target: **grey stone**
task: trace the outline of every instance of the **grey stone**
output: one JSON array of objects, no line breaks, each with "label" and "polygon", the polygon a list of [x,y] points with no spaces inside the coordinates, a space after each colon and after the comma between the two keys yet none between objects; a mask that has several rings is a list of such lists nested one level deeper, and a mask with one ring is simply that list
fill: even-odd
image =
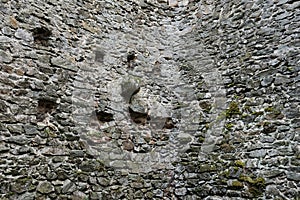
[{"label": "grey stone", "polygon": [[19,28],[15,33],[15,37],[19,39],[21,39],[28,42],[33,41],[33,39],[32,35],[28,32],[26,30],[22,29]]},{"label": "grey stone", "polygon": [[91,200],[96,200],[103,199],[103,197],[102,192],[91,192],[90,197]]},{"label": "grey stone", "polygon": [[47,156],[51,155],[54,156],[60,156],[69,155],[69,154],[68,150],[63,147],[57,147],[54,146],[50,147],[45,147],[41,149],[40,148],[40,153]]},{"label": "grey stone", "polygon": [[49,172],[46,174],[47,180],[55,180],[57,178],[57,174],[54,172]]},{"label": "grey stone", "polygon": [[119,153],[110,153],[109,155],[109,159],[114,160],[120,160],[124,159],[124,155],[121,153],[117,154]]},{"label": "grey stone", "polygon": [[33,149],[30,147],[26,146],[23,146],[13,149],[17,151],[18,152],[16,153],[21,155],[22,154],[26,154],[27,153],[28,154],[33,152]]},{"label": "grey stone", "polygon": [[155,190],[153,192],[156,197],[163,197],[163,191],[159,189]]},{"label": "grey stone", "polygon": [[85,151],[81,150],[71,150],[70,152],[70,156],[73,157],[84,157],[85,153]]},{"label": "grey stone", "polygon": [[77,72],[78,68],[78,67],[75,62],[71,62],[73,61],[66,59],[68,58],[56,57],[52,57],[50,62],[51,62],[52,65],[63,68],[64,69],[69,70],[75,72]]},{"label": "grey stone", "polygon": [[279,170],[268,170],[268,171],[264,173],[264,177],[269,178],[273,178],[279,176],[284,173],[283,171]]},{"label": "grey stone", "polygon": [[284,12],[280,14],[275,17],[275,20],[283,20],[283,19],[288,17],[292,15],[292,13],[288,12]]},{"label": "grey stone", "polygon": [[12,124],[14,125],[9,125],[7,126],[8,130],[12,133],[22,134],[24,130],[23,125],[19,124]]},{"label": "grey stone", "polygon": [[75,191],[71,197],[73,200],[75,200],[88,199],[88,195],[80,191]]},{"label": "grey stone", "polygon": [[117,160],[110,162],[110,166],[114,167],[115,168],[122,169],[126,168],[124,169],[128,168],[127,163],[127,161],[125,160]]},{"label": "grey stone", "polygon": [[187,133],[180,133],[177,137],[178,141],[183,144],[186,144],[192,141],[193,139],[191,135]]},{"label": "grey stone", "polygon": [[9,146],[6,145],[2,143],[0,143],[0,153],[4,153],[9,151],[10,150]]},{"label": "grey stone", "polygon": [[13,59],[11,55],[12,54],[10,54],[6,51],[0,49],[0,62],[3,63],[11,63]]},{"label": "grey stone", "polygon": [[135,188],[139,189],[143,188],[144,184],[141,182],[134,182],[129,185],[133,188]]},{"label": "grey stone", "polygon": [[24,126],[24,128],[26,135],[38,135],[38,131],[36,127],[37,126],[32,125],[28,125],[28,124]]},{"label": "grey stone", "polygon": [[76,185],[72,182],[70,180],[66,180],[63,185],[61,193],[62,192],[64,194],[69,194],[73,193],[76,189]]},{"label": "grey stone", "polygon": [[263,87],[267,87],[270,86],[274,79],[273,77],[266,77],[262,79],[261,84]]},{"label": "grey stone", "polygon": [[295,119],[300,117],[300,111],[296,108],[289,108],[285,110],[284,113],[286,116],[287,117],[291,119]]},{"label": "grey stone", "polygon": [[185,188],[176,188],[175,190],[175,194],[178,196],[185,196],[187,192],[187,189]]},{"label": "grey stone", "polygon": [[81,163],[80,163],[79,167],[82,171],[87,172],[92,172],[97,171],[101,169],[102,164],[95,160],[87,160],[89,161],[84,161]]},{"label": "grey stone", "polygon": [[54,192],[54,187],[50,182],[44,181],[42,183],[41,181],[37,187],[37,191],[43,194],[47,194],[53,192]]},{"label": "grey stone", "polygon": [[10,28],[6,26],[5,26],[1,29],[3,34],[8,36],[12,35],[12,31],[11,28]]},{"label": "grey stone", "polygon": [[35,199],[35,195],[36,194],[27,192],[23,194],[18,197],[18,200],[34,200]]},{"label": "grey stone", "polygon": [[[1,198],[13,199],[31,197],[31,192],[36,199],[188,199],[295,199],[298,191],[300,124],[299,109],[300,82],[299,71],[299,2],[293,0],[259,1],[190,1],[186,0],[102,1],[26,1],[26,5],[18,1],[0,0],[0,20],[1,24],[0,49],[0,194]],[[57,103],[57,108],[46,114],[47,118],[41,123],[37,110],[39,99],[52,96]],[[227,105],[234,100],[238,105],[241,114],[226,117]],[[95,110],[114,114],[107,122],[99,117],[89,120]],[[42,193],[36,187],[47,180],[56,188]],[[133,120],[129,107],[136,112],[142,112],[141,119]],[[40,28],[32,43],[31,30],[37,30]],[[165,118],[175,123],[168,130]],[[42,32],[47,28],[52,32],[51,38]],[[127,58],[131,51],[135,53],[133,60]],[[244,166],[236,160],[247,161]]]},{"label": "grey stone", "polygon": [[14,143],[19,145],[23,145],[28,143],[29,142],[28,138],[24,137],[26,136],[21,135],[19,136],[12,136],[6,140],[9,142]]},{"label": "grey stone", "polygon": [[153,198],[153,192],[147,192],[145,195],[146,198],[151,199]]},{"label": "grey stone", "polygon": [[148,112],[147,99],[145,99],[145,96],[149,96],[145,94],[145,91],[139,91],[139,92],[133,95],[130,100],[131,100],[130,105],[130,107],[133,111],[138,113],[147,114]]},{"label": "grey stone", "polygon": [[6,43],[11,42],[11,39],[9,37],[5,36],[0,36],[0,43]]},{"label": "grey stone", "polygon": [[19,178],[17,179],[13,182],[11,184],[11,191],[15,193],[20,194],[25,192],[28,191],[29,188],[34,189],[34,187],[32,187],[32,179],[30,178]]},{"label": "grey stone", "polygon": [[249,157],[258,158],[262,158],[266,156],[267,151],[265,149],[261,149],[259,150],[255,150],[251,152],[250,151]]},{"label": "grey stone", "polygon": [[298,181],[299,183],[300,179],[300,173],[288,172],[287,175],[287,179],[295,181]]},{"label": "grey stone", "polygon": [[97,179],[99,184],[105,187],[109,185],[110,182],[109,179],[102,177],[101,177]]}]

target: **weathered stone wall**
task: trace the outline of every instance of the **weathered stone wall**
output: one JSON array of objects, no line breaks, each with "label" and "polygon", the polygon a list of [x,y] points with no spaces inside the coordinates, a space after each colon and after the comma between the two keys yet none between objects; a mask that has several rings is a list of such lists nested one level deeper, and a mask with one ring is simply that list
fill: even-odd
[{"label": "weathered stone wall", "polygon": [[300,119],[299,94],[300,62],[299,39],[300,3],[292,0],[261,1],[209,0],[169,0],[67,1],[57,0],[41,1],[25,0],[21,1],[1,0],[0,5],[0,166],[0,199],[213,199],[299,199],[300,175],[299,163],[300,149],[299,141]]}]

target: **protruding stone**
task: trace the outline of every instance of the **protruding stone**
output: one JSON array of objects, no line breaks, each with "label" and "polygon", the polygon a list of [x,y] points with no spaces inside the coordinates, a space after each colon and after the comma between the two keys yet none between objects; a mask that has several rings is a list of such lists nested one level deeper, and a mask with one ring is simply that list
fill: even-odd
[{"label": "protruding stone", "polygon": [[66,194],[70,194],[73,193],[76,189],[76,187],[74,183],[69,180],[66,180],[63,185],[62,189],[62,193],[64,194],[68,193]]},{"label": "protruding stone", "polygon": [[250,152],[249,156],[253,158],[261,158],[265,157],[266,153],[267,153],[265,149],[261,149],[259,150],[255,150],[251,152]]},{"label": "protruding stone", "polygon": [[187,189],[185,188],[176,188],[175,190],[175,194],[178,196],[185,196],[187,192]]},{"label": "protruding stone", "polygon": [[45,181],[40,183],[39,184],[37,187],[37,191],[43,194],[47,194],[53,192],[54,192],[54,186],[49,182]]},{"label": "protruding stone", "polygon": [[51,62],[52,65],[63,68],[64,69],[69,70],[75,72],[78,70],[78,67],[77,67],[75,62],[73,62],[69,59],[68,58],[56,57],[52,57],[50,62]]},{"label": "protruding stone", "polygon": [[32,35],[28,32],[26,30],[22,29],[19,28],[15,33],[15,37],[19,39],[21,39],[28,42],[33,41],[33,39]]},{"label": "protruding stone", "polygon": [[178,1],[176,0],[168,0],[168,2],[169,6],[174,7],[178,5]]},{"label": "protruding stone", "polygon": [[11,55],[12,54],[10,54],[6,51],[0,49],[0,63],[11,63],[13,59]]}]

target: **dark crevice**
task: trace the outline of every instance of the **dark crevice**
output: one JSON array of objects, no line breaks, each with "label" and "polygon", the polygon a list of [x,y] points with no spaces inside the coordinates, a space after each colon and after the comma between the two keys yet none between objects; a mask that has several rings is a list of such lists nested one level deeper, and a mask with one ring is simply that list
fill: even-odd
[{"label": "dark crevice", "polygon": [[42,121],[46,118],[46,114],[51,113],[55,110],[57,106],[56,102],[55,102],[51,100],[44,99],[40,99],[39,101],[38,99],[37,114],[37,119],[38,121]]},{"label": "dark crevice", "polygon": [[96,116],[99,121],[103,123],[105,122],[109,122],[114,120],[113,115],[113,114],[103,111],[95,111]]},{"label": "dark crevice", "polygon": [[103,63],[105,54],[103,51],[97,50],[95,52],[95,60],[96,62],[100,62]]},{"label": "dark crevice", "polygon": [[175,128],[175,124],[174,120],[170,117],[167,117],[165,121],[164,127],[163,128],[167,129],[171,129]]},{"label": "dark crevice", "polygon": [[145,113],[141,113],[133,111],[129,106],[129,113],[132,120],[137,124],[145,125],[147,122],[148,121],[150,120],[150,116],[149,115]]},{"label": "dark crevice", "polygon": [[130,68],[134,67],[134,63],[136,59],[136,53],[133,51],[132,51],[128,53],[127,56],[127,62],[128,68]]},{"label": "dark crevice", "polygon": [[31,29],[35,44],[36,43],[44,46],[48,46],[50,37],[52,34],[52,33],[48,28],[44,27],[37,27],[33,29]]}]

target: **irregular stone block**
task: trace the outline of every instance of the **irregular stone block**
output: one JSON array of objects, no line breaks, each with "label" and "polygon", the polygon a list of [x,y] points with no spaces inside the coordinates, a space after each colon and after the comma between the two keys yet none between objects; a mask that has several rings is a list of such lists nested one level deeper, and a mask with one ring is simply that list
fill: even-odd
[{"label": "irregular stone block", "polygon": [[37,191],[43,194],[47,194],[53,192],[55,191],[53,190],[55,190],[53,185],[49,182],[45,181],[42,182],[41,181],[37,187]]}]

